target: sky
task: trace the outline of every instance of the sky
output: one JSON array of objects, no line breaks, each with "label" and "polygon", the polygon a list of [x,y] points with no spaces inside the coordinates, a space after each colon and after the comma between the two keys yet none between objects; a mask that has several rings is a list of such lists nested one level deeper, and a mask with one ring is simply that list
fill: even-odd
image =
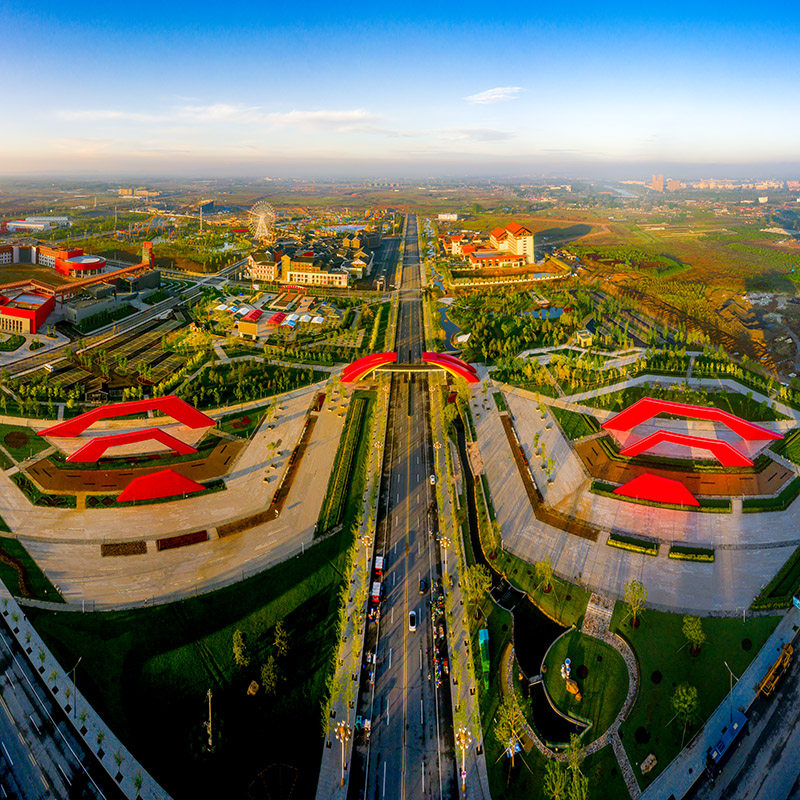
[{"label": "sky", "polygon": [[800,3],[781,0],[768,4],[703,2],[523,5],[460,2],[408,3],[392,7],[373,2],[277,3],[136,2],[0,2],[0,73],[3,77],[4,109],[0,123],[0,175],[75,173],[302,176],[317,174],[369,176],[591,174],[636,178],[656,169],[677,177],[724,172],[800,175]]}]

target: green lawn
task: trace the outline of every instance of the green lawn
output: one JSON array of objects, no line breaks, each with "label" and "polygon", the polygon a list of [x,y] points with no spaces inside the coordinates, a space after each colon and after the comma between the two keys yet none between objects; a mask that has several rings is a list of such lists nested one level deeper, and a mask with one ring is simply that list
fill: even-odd
[{"label": "green lawn", "polygon": [[550,410],[556,418],[564,433],[571,440],[578,439],[596,432],[600,430],[599,424],[593,417],[554,406],[549,406]]},{"label": "green lawn", "polygon": [[267,406],[243,412],[237,412],[225,416],[217,421],[217,429],[224,432],[232,434],[240,438],[249,438],[259,426],[267,411]]},{"label": "green lawn", "polygon": [[586,405],[618,412],[644,397],[651,397],[671,401],[718,408],[747,420],[756,421],[765,421],[784,420],[788,418],[766,405],[737,392],[726,392],[686,391],[681,389],[639,385],[600,395],[595,398],[589,398],[582,402]]},{"label": "green lawn", "polygon": [[[130,611],[77,614],[29,609],[31,620],[63,665],[71,665],[81,656],[78,685],[130,749],[174,797],[246,797],[248,784],[272,764],[285,764],[297,779],[294,798],[313,797],[322,747],[320,708],[335,646],[338,593],[350,534],[346,532],[318,543],[303,554],[234,586],[181,602]],[[290,649],[280,668],[282,680],[275,697],[245,695],[250,680],[259,680],[260,666],[271,652],[274,626],[282,619],[290,634]],[[212,756],[205,755],[200,747],[208,688],[213,691],[213,708],[220,744]],[[243,670],[234,665],[231,641],[236,628],[243,631],[251,661]]]},{"label": "green lawn", "polygon": [[[11,562],[16,562],[21,570],[29,592],[27,596],[37,599],[55,602],[62,602],[62,597],[36,563],[22,544],[16,539],[8,537],[0,537],[0,578],[14,596],[24,596],[21,591],[18,569]],[[8,531],[6,524],[0,519],[0,530]]]},{"label": "green lawn", "polygon": [[[545,660],[547,671],[544,677],[545,685],[552,701],[562,712],[591,722],[591,726],[582,738],[585,745],[594,740],[608,728],[616,717],[624,702],[628,688],[628,672],[621,655],[606,643],[574,629],[558,639],[549,652]],[[577,681],[582,696],[579,702],[567,691],[565,682],[560,673],[560,668],[566,657],[571,659],[571,677]],[[581,678],[582,667],[589,671],[585,678]]]},{"label": "green lawn", "polygon": [[[638,696],[629,716],[621,727],[621,736],[632,765],[642,786],[649,784],[680,751],[683,737],[681,725],[674,718],[671,699],[677,685],[686,682],[697,687],[699,696],[698,724],[705,720],[728,693],[728,672],[723,662],[727,662],[736,675],[741,675],[778,623],[779,617],[753,617],[744,622],[739,618],[703,617],[703,628],[708,638],[696,657],[691,655],[682,632],[682,615],[646,610],[638,629],[629,625],[629,610],[625,603],[617,602],[610,627],[628,640],[636,654],[640,670],[640,687]],[[656,755],[659,764],[646,776],[642,776],[638,766],[651,751]],[[686,741],[697,728],[687,731]]]},{"label": "green lawn", "polygon": [[18,461],[24,460],[42,451],[50,446],[45,438],[37,436],[35,431],[27,427],[4,424],[0,424],[0,442],[12,457]]},{"label": "green lawn", "polygon": [[504,551],[500,551],[497,555],[496,566],[515,586],[527,592],[533,602],[548,616],[566,626],[577,624],[584,614],[591,593],[586,589],[553,576],[551,583],[553,588],[551,592],[545,593],[541,587],[537,587],[533,566]]}]

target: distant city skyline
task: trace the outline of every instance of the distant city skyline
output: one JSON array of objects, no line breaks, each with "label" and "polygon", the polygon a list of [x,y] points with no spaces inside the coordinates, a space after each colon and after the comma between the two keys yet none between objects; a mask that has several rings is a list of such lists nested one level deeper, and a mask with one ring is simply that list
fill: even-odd
[{"label": "distant city skyline", "polygon": [[556,174],[645,179],[654,172],[685,179],[703,177],[796,177],[800,171],[800,85],[797,80],[796,39],[800,12],[789,2],[760,8],[679,3],[663,9],[643,10],[629,3],[604,10],[600,20],[591,6],[547,10],[528,20],[486,5],[404,6],[388,13],[362,2],[340,7],[309,3],[298,9],[242,3],[231,9],[205,3],[110,7],[91,1],[76,7],[43,2],[34,8],[0,0],[0,19],[5,35],[0,61],[6,80],[6,114],[0,130],[0,174],[39,173],[341,175],[371,176]]}]

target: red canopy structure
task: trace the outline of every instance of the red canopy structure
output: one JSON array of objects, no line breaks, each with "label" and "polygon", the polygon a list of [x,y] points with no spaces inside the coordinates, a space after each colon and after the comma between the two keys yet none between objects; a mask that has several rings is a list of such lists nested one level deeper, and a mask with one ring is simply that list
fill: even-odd
[{"label": "red canopy structure", "polygon": [[361,380],[378,367],[387,364],[397,362],[397,352],[383,352],[366,356],[356,360],[347,366],[344,370],[341,377],[342,383],[349,383]]},{"label": "red canopy structure", "polygon": [[141,430],[90,438],[85,445],[66,458],[67,462],[96,462],[103,456],[108,449],[128,444],[150,441],[156,441],[162,443],[178,454],[185,455],[196,453],[197,449],[158,428],[148,428]]},{"label": "red canopy structure", "polygon": [[620,451],[620,455],[631,457],[639,455],[661,443],[666,442],[709,451],[724,466],[734,466],[738,467],[753,466],[753,461],[743,454],[728,442],[720,440],[664,431],[657,431],[632,445]]},{"label": "red canopy structure", "polygon": [[746,441],[754,441],[782,439],[782,435],[740,418],[728,412],[718,409],[662,400],[647,397],[641,399],[603,423],[602,427],[607,430],[628,431],[662,413],[666,413],[686,417],[721,422]]},{"label": "red canopy structure", "polygon": [[193,429],[214,426],[215,421],[175,395],[169,395],[163,397],[105,405],[87,412],[69,420],[64,421],[39,432],[38,435],[49,437],[74,437],[79,435],[97,421],[112,418],[142,413],[152,410],[160,412]]},{"label": "red canopy structure", "polygon": [[662,477],[649,473],[643,473],[625,484],[614,489],[613,493],[617,495],[659,503],[677,505],[700,506],[699,502],[689,490],[680,481]]},{"label": "red canopy structure", "polygon": [[206,489],[204,485],[184,476],[170,468],[134,478],[117,498],[116,502],[125,502],[155,499],[170,497],[202,491]]},{"label": "red canopy structure", "polygon": [[477,372],[473,366],[459,358],[448,354],[431,352],[423,352],[423,361],[440,367],[452,374],[463,379],[468,383],[472,384],[479,383]]}]

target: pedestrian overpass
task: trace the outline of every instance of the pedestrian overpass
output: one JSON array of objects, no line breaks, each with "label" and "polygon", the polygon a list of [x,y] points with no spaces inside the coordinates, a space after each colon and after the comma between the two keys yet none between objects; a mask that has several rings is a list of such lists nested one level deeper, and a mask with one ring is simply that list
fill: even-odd
[{"label": "pedestrian overpass", "polygon": [[353,383],[364,379],[374,371],[404,373],[445,371],[472,384],[478,383],[479,379],[475,368],[470,364],[457,357],[443,353],[424,352],[422,363],[397,363],[397,352],[382,352],[363,357],[349,364],[342,373],[341,377],[342,383]]}]

